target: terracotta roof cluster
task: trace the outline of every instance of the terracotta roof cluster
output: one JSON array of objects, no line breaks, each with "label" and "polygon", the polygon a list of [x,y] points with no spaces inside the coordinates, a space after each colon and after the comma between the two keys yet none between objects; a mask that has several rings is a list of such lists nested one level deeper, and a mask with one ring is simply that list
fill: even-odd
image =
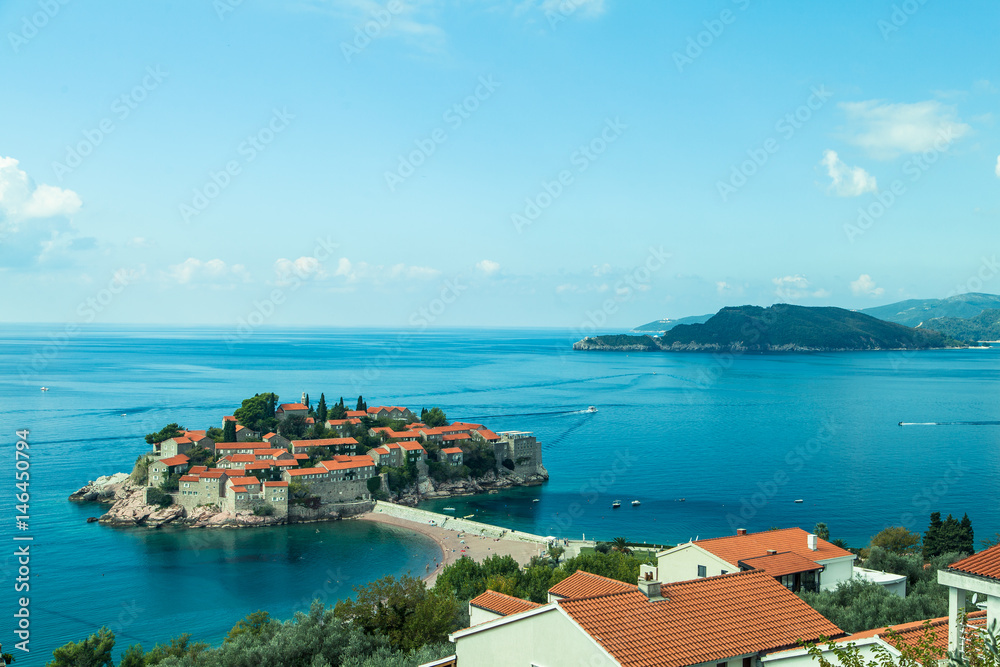
[{"label": "terracotta roof cluster", "polygon": [[630,667],[674,667],[722,660],[737,656],[795,646],[799,640],[815,640],[822,636],[839,637],[843,632],[765,572],[748,571],[663,585],[663,601],[651,601],[635,587],[629,586],[630,590],[574,599],[561,599],[557,604],[596,641],[621,664]]},{"label": "terracotta roof cluster", "polygon": [[791,552],[815,561],[847,556],[854,556],[851,552],[836,546],[825,540],[817,538],[817,548],[814,552],[807,547],[808,532],[798,527],[699,540],[693,543],[727,562],[735,565],[740,561],[767,555],[767,551]]},{"label": "terracotta roof cluster", "polygon": [[1000,579],[1000,545],[984,550],[956,562],[949,566],[949,569],[968,574],[994,579]]},{"label": "terracotta roof cluster", "polygon": [[446,442],[452,442],[465,440],[469,440],[470,436],[465,433],[458,433],[454,434],[449,434],[443,435],[442,439]]},{"label": "terracotta roof cluster", "polygon": [[220,442],[215,444],[215,451],[248,449],[252,450],[269,449],[272,447],[269,443],[259,442],[228,442],[224,443]]},{"label": "terracotta roof cluster", "polygon": [[372,457],[367,455],[360,455],[354,456],[343,455],[335,457],[331,460],[323,461],[319,462],[319,466],[321,466],[327,470],[334,471],[350,470],[368,467],[374,467],[375,463]]},{"label": "terracotta roof cluster", "polygon": [[358,444],[357,440],[352,437],[343,437],[341,438],[332,438],[305,440],[295,440],[290,442],[293,448],[302,448],[323,447],[347,445],[354,445]]},{"label": "terracotta roof cluster", "polygon": [[541,606],[539,604],[490,590],[487,590],[482,594],[470,600],[469,604],[476,607],[504,616],[534,609]]},{"label": "terracotta roof cluster", "polygon": [[364,411],[360,411],[356,410],[354,411],[345,411],[346,417],[351,418],[358,418],[366,416],[367,413]]},{"label": "terracotta roof cluster", "polygon": [[327,475],[329,471],[325,468],[321,467],[315,467],[313,468],[302,468],[286,471],[290,476],[315,475]]},{"label": "terracotta roof cluster", "polygon": [[183,454],[179,454],[174,456],[160,459],[158,462],[170,467],[185,464],[189,462],[189,457]]},{"label": "terracotta roof cluster", "polygon": [[489,429],[483,428],[479,428],[481,429],[476,429],[476,433],[485,440],[491,442],[495,442],[500,440],[499,436],[496,433]]}]

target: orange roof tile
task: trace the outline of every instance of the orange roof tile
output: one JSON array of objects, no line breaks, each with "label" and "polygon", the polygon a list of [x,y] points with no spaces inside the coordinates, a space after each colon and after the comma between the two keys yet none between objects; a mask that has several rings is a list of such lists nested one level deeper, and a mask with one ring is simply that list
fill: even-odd
[{"label": "orange roof tile", "polygon": [[467,440],[471,439],[469,435],[464,433],[460,433],[456,434],[449,434],[443,435],[443,440],[447,442],[456,441]]},{"label": "orange roof tile", "polygon": [[482,429],[485,427],[481,424],[461,422],[454,422],[450,425],[453,427],[460,428],[466,428],[472,430],[477,430]]},{"label": "orange roof tile", "polygon": [[235,421],[237,421],[236,420],[235,416],[230,415],[228,416],[224,416],[223,419],[224,422]]},{"label": "orange roof tile", "polygon": [[451,447],[450,448],[446,448],[439,450],[443,453],[448,454],[462,454],[464,453],[462,449],[458,447]]},{"label": "orange roof tile", "polygon": [[[940,658],[946,657],[948,641],[948,617],[931,619],[884,627],[858,632],[837,641],[843,643],[853,642],[878,635],[888,643],[898,648],[900,642],[915,647],[924,637],[924,625],[928,624],[935,635],[933,645]],[[985,627],[986,619],[986,611],[978,611],[967,614],[967,628],[978,628]],[[899,642],[892,641],[884,635],[889,627],[900,635]]]},{"label": "orange roof tile", "polygon": [[489,429],[481,428],[476,430],[477,433],[487,441],[498,441],[500,438],[496,433]]},{"label": "orange roof tile", "polygon": [[166,458],[160,459],[158,462],[168,466],[172,466],[181,465],[189,462],[189,457],[183,454],[179,454],[174,456]]},{"label": "orange roof tile", "polygon": [[995,579],[1000,579],[1000,545],[997,545],[972,555],[956,562],[949,566],[949,570],[954,570],[968,574]]},{"label": "orange roof tile", "polygon": [[194,481],[199,481],[200,479],[197,474],[191,474],[185,475],[180,477],[180,481],[185,481],[189,482]]},{"label": "orange roof tile", "polygon": [[229,480],[235,485],[240,486],[253,485],[257,485],[261,483],[258,478],[250,476],[245,476],[241,477],[236,477]]},{"label": "orange roof tile", "polygon": [[271,464],[275,467],[295,467],[299,465],[298,460],[292,459],[288,459],[284,460],[273,460]]},{"label": "orange roof tile", "polygon": [[262,440],[266,440],[270,438],[275,437],[277,434],[273,432],[269,432],[262,437]]},{"label": "orange roof tile", "polygon": [[293,454],[294,459],[299,460],[308,460],[309,456],[305,453],[295,453],[297,454]]},{"label": "orange roof tile", "polygon": [[602,576],[579,570],[548,590],[553,595],[565,598],[578,598],[627,591],[639,590],[636,586]]},{"label": "orange roof tile", "polygon": [[361,417],[366,416],[366,411],[346,411],[345,413],[346,417],[351,418],[357,418]]},{"label": "orange roof tile", "polygon": [[263,483],[265,487],[287,487],[289,482],[282,481],[268,481]]},{"label": "orange roof tile", "polygon": [[634,586],[631,590],[584,598],[558,600],[560,607],[596,641],[621,664],[630,667],[677,667],[795,646],[799,640],[815,640],[821,636],[838,637],[845,633],[766,573],[755,570],[663,585],[664,601],[651,601]]},{"label": "orange roof tile", "polygon": [[403,450],[410,451],[425,451],[423,447],[418,443],[411,441],[400,442],[399,445]]},{"label": "orange roof tile", "polygon": [[220,443],[215,443],[215,450],[218,451],[222,450],[245,449],[255,450],[262,449],[270,449],[270,443],[256,442],[250,442]]},{"label": "orange roof tile", "polygon": [[343,437],[341,438],[334,438],[303,440],[295,440],[291,442],[293,447],[305,447],[309,448],[314,447],[323,447],[345,445],[354,445],[358,444],[356,439],[352,437]]},{"label": "orange roof tile", "polygon": [[221,478],[224,474],[228,476],[229,473],[234,471],[218,470],[209,470],[199,473],[199,479],[216,479]]},{"label": "orange roof tile", "polygon": [[737,565],[746,565],[756,570],[764,571],[775,577],[821,569],[823,566],[801,555],[791,552],[741,559]]},{"label": "orange roof tile", "polygon": [[190,468],[188,472],[192,474],[197,474],[205,471],[208,468],[205,466],[194,466]]},{"label": "orange roof tile", "polygon": [[346,470],[364,467],[373,467],[375,464],[373,458],[367,455],[359,455],[357,456],[348,456],[338,457],[334,460],[320,461],[319,465],[329,470]]},{"label": "orange roof tile", "polygon": [[245,467],[246,470],[262,470],[271,468],[276,461],[270,460],[263,460],[261,461],[254,461],[246,464]]},{"label": "orange roof tile", "polygon": [[739,561],[766,555],[768,550],[775,550],[781,552],[792,552],[809,559],[817,561],[846,556],[854,556],[851,552],[836,546],[825,540],[817,538],[817,551],[808,550],[807,539],[809,533],[798,527],[699,540],[693,543],[727,562],[736,565]]},{"label": "orange roof tile", "polygon": [[277,410],[285,411],[308,410],[307,406],[301,403],[287,403],[285,404],[280,404]]},{"label": "orange roof tile", "polygon": [[225,460],[228,460],[232,462],[240,462],[244,463],[248,462],[252,462],[256,460],[255,454],[247,454],[235,453],[237,454],[232,454],[225,457]]},{"label": "orange roof tile", "polygon": [[490,590],[488,590],[480,595],[470,600],[469,604],[488,611],[505,616],[525,611],[539,607],[540,605],[536,603]]},{"label": "orange roof tile", "polygon": [[232,485],[231,490],[235,492],[247,492],[246,488],[242,486],[233,486]]},{"label": "orange roof tile", "polygon": [[315,468],[303,468],[294,470],[290,470],[286,471],[289,475],[293,476],[297,476],[311,474],[317,474],[324,475],[328,473],[328,469],[320,467]]}]

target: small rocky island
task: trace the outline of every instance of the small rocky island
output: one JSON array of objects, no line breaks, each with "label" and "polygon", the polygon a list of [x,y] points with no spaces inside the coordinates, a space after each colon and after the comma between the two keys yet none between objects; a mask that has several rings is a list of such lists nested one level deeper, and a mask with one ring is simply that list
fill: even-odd
[{"label": "small rocky island", "polygon": [[706,322],[698,324],[679,324],[660,336],[640,335],[612,335],[588,337],[573,344],[573,350],[767,353],[774,352],[810,352],[888,350],[918,350],[967,347],[967,344],[936,331],[887,322],[865,314],[836,307],[811,307],[777,304],[768,308],[745,306],[723,308]]},{"label": "small rocky island", "polygon": [[520,431],[495,432],[478,423],[449,422],[441,409],[422,410],[419,419],[408,408],[396,406],[369,407],[361,396],[355,410],[347,410],[342,400],[328,408],[323,394],[315,406],[304,393],[300,402],[279,404],[277,395],[269,392],[244,400],[234,414],[222,417],[222,426],[193,431],[173,423],[145,437],[152,450],[139,456],[131,473],[118,473],[93,480],[70,496],[71,501],[111,504],[98,521],[109,526],[243,527],[341,519],[370,511],[376,499],[414,505],[427,498],[477,494],[508,487],[540,484],[548,479],[538,440],[531,433]]}]

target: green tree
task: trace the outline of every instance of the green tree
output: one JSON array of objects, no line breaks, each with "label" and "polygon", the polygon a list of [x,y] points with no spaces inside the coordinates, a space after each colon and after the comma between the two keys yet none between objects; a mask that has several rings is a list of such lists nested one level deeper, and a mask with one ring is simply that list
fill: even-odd
[{"label": "green tree", "polygon": [[256,394],[256,395],[242,401],[241,407],[234,411],[234,415],[239,423],[253,430],[263,433],[274,428],[274,404],[277,397],[274,393]]},{"label": "green tree", "polygon": [[393,648],[411,651],[429,643],[444,642],[451,631],[459,629],[462,616],[461,606],[455,596],[448,592],[435,589],[428,590],[423,581],[405,575],[398,579],[388,576],[366,585],[354,587],[355,598],[337,602],[334,612],[336,617],[362,629],[368,634],[380,634],[386,637]]},{"label": "green tree", "polygon": [[155,444],[174,437],[180,436],[184,429],[176,423],[170,423],[158,432],[148,434],[144,437],[147,444]]},{"label": "green tree", "polygon": [[378,476],[374,476],[369,478],[366,482],[366,486],[369,493],[373,495],[373,496],[377,494],[381,487],[381,478]]},{"label": "green tree", "polygon": [[308,427],[305,418],[300,415],[290,415],[281,421],[278,428],[281,435],[291,440],[300,439],[305,433]]},{"label": "green tree", "polygon": [[427,411],[422,411],[421,416],[421,421],[429,427],[438,427],[448,425],[447,415],[438,407],[434,407]]},{"label": "green tree", "polygon": [[819,538],[824,540],[829,541],[830,537],[830,533],[827,524],[823,522],[819,522],[814,526],[813,533]]},{"label": "green tree", "polygon": [[192,642],[190,633],[185,633],[171,639],[169,645],[157,644],[145,657],[146,665],[157,665],[171,658],[184,659],[186,664],[197,661],[200,656],[208,651],[209,645],[203,642]]},{"label": "green tree", "polygon": [[874,547],[878,547],[894,553],[901,554],[919,553],[921,537],[919,533],[915,533],[908,530],[904,527],[887,527],[871,538],[870,546]]},{"label": "green tree", "polygon": [[256,637],[262,636],[265,632],[274,622],[267,611],[259,610],[250,614],[236,623],[227,635],[224,642],[229,643],[234,641],[239,637],[246,634]]},{"label": "green tree", "polygon": [[614,537],[612,544],[612,550],[625,554],[631,554],[631,549],[629,548],[627,539],[624,537]]},{"label": "green tree", "polygon": [[131,644],[126,650],[118,664],[118,667],[146,667],[145,652],[140,644]]},{"label": "green tree", "polygon": [[960,523],[963,541],[962,542],[960,551],[970,554],[975,553],[974,540],[974,533],[971,520],[966,512]]},{"label": "green tree", "polygon": [[47,663],[47,667],[113,667],[112,653],[115,643],[115,635],[106,627],[101,627],[99,631],[80,642],[69,642],[53,652],[53,659]]},{"label": "green tree", "polygon": [[930,516],[930,523],[927,530],[924,535],[922,552],[925,559],[926,560],[940,552],[940,536],[943,525],[940,512],[933,512]]},{"label": "green tree", "polygon": [[223,442],[224,432],[221,428],[213,426],[208,428],[206,432],[206,436],[214,442]]},{"label": "green tree", "polygon": [[364,400],[362,395],[359,395],[356,406],[355,411],[367,411],[367,405]]},{"label": "green tree", "polygon": [[171,495],[158,487],[149,487],[146,492],[146,500],[149,505],[156,505],[162,508],[168,507],[173,504],[173,501]]},{"label": "green tree", "polygon": [[236,429],[236,422],[232,420],[226,420],[224,423],[222,442],[229,443],[237,442]]},{"label": "green tree", "polygon": [[317,406],[316,413],[317,417],[316,417],[318,423],[326,422],[327,418],[328,411],[325,399],[325,394],[321,392],[321,395]]}]

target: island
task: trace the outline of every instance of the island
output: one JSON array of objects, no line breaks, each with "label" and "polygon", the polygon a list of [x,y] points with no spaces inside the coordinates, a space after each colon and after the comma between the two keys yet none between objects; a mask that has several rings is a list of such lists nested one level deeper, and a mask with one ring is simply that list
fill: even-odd
[{"label": "island", "polygon": [[422,409],[419,418],[409,408],[397,406],[369,406],[361,395],[354,410],[347,409],[343,399],[328,407],[323,393],[314,406],[305,392],[298,403],[279,403],[277,395],[271,392],[248,397],[232,415],[222,416],[221,426],[198,431],[172,423],[144,438],[151,449],[139,456],[132,471],[97,478],[69,496],[72,501],[111,503],[104,515],[90,519],[107,525],[159,527],[167,524],[190,527],[262,526],[299,522],[337,520],[370,512],[379,500],[412,506],[426,498],[476,494],[502,488],[541,484],[549,478],[542,461],[541,445],[532,433],[523,431],[493,431],[479,423],[449,421],[441,408]]},{"label": "island", "polygon": [[766,353],[771,352],[809,352],[883,350],[918,350],[967,347],[967,344],[936,331],[887,322],[859,312],[833,307],[809,307],[784,304],[777,304],[767,308],[756,306],[725,307],[702,324],[677,325],[660,336],[619,334],[587,337],[573,345],[573,350],[585,350]]}]

